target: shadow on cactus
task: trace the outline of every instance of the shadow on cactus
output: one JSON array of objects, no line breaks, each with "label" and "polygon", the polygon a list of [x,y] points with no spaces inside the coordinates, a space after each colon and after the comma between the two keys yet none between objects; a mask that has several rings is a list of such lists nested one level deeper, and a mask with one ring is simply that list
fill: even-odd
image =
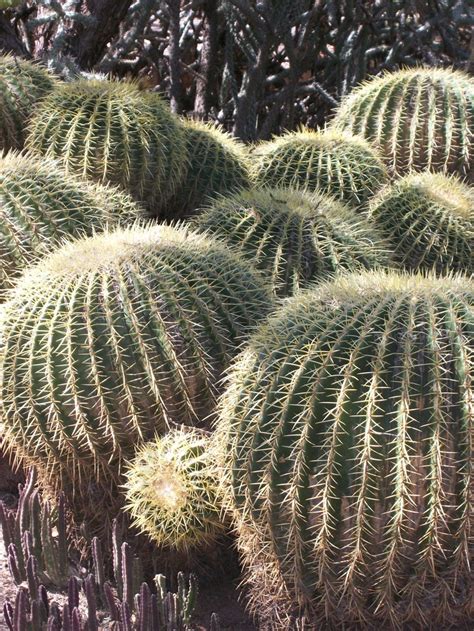
[{"label": "shadow on cactus", "polygon": [[233,196],[220,198],[193,220],[194,226],[223,241],[246,257],[269,278],[276,294],[280,296],[288,296],[316,281],[345,270],[367,269],[384,266],[387,262],[387,249],[376,228],[371,227],[364,217],[358,216],[340,203],[324,195],[296,190],[275,188],[244,191]]},{"label": "shadow on cactus", "polygon": [[264,629],[288,629],[304,619],[309,628],[348,628],[445,628],[471,620],[472,592],[470,525],[472,521],[472,382],[474,281],[462,275],[443,277],[376,272],[347,275],[288,301],[253,337],[230,373],[229,387],[222,400],[217,443],[223,445],[228,507],[234,516],[250,594],[250,606]]}]

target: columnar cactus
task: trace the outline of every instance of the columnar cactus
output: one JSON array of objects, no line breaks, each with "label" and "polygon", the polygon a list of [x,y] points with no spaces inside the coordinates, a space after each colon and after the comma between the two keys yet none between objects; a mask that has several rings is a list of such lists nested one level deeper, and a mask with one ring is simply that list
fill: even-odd
[{"label": "columnar cactus", "polygon": [[108,182],[125,188],[137,199],[146,203],[152,212],[158,213],[175,191],[185,170],[186,164],[185,140],[181,127],[158,95],[150,93],[141,92],[135,84],[122,82],[85,79],[60,85],[37,108],[31,121],[27,143],[30,149],[48,157],[58,158],[67,171],[102,182]]},{"label": "columnar cactus", "polygon": [[474,281],[466,276],[439,277],[367,271],[346,276],[299,295],[280,310],[253,337],[230,374],[229,388],[222,400],[218,439],[225,448],[227,503],[235,517],[248,580],[251,587],[251,608],[266,618],[259,629],[287,629],[304,620],[308,628],[346,628],[352,624],[359,628],[445,628],[462,620],[472,620],[472,506],[473,436]]},{"label": "columnar cactus", "polygon": [[275,293],[281,296],[288,296],[311,283],[343,270],[367,269],[384,265],[387,261],[384,244],[377,231],[362,217],[358,216],[337,201],[321,194],[281,188],[283,189],[257,189],[218,199],[207,209],[193,220],[195,226],[224,241],[247,257],[271,280]]},{"label": "columnar cactus", "polygon": [[7,150],[12,148],[19,149],[23,147],[25,128],[33,107],[37,102],[54,88],[56,81],[47,69],[38,64],[8,55],[0,56],[0,149]]},{"label": "columnar cactus", "polygon": [[195,548],[205,548],[214,542],[223,528],[223,523],[220,517],[221,504],[218,496],[219,471],[209,435],[194,428],[179,428],[144,445],[140,449],[126,471],[126,508],[132,516],[132,524],[144,532],[160,546],[167,546],[186,553]]},{"label": "columnar cactus", "polygon": [[352,91],[342,103],[333,122],[334,127],[362,136],[378,148],[382,157],[395,173],[403,174],[411,170],[421,170],[428,169],[465,176],[469,181],[473,180],[474,79],[463,72],[449,69],[419,67],[386,74],[369,81]]},{"label": "columnar cactus", "polygon": [[402,266],[408,269],[434,269],[439,272],[455,271],[474,272],[473,254],[474,250],[474,189],[462,183],[458,178],[425,172],[420,174],[414,173],[401,178],[381,191],[371,202],[369,208],[369,217],[388,240],[394,251],[394,259]]},{"label": "columnar cactus", "polygon": [[286,186],[303,187],[327,194],[355,208],[363,207],[373,194],[380,189],[387,179],[386,169],[373,148],[364,140],[336,130],[314,131],[304,128],[299,131],[285,134],[269,142],[262,143],[254,149],[254,176],[257,184],[271,187],[278,186]]},{"label": "columnar cactus", "polygon": [[10,152],[0,159],[0,299],[7,288],[11,287],[22,270],[36,258],[49,252],[53,246],[71,236],[90,235],[106,226],[131,224],[145,214],[127,195],[112,187],[89,183],[64,174],[57,164],[47,159]]}]

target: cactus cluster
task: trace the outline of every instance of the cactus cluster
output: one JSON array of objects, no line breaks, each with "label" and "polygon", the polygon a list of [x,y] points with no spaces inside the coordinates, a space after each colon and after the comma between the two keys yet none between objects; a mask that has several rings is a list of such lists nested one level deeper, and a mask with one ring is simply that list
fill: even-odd
[{"label": "cactus cluster", "polygon": [[368,272],[345,276],[292,299],[255,334],[230,374],[230,384],[221,406],[220,431],[229,507],[234,512],[254,611],[263,617],[262,629],[289,629],[297,620],[317,629],[325,623],[335,628],[348,625],[414,628],[432,624],[442,629],[472,615],[472,578],[469,561],[472,550],[472,382],[474,281],[461,275],[441,278],[390,272]]},{"label": "cactus cluster", "polygon": [[365,218],[356,215],[337,201],[321,194],[283,188],[267,188],[246,191],[227,197],[220,198],[194,219],[194,226],[222,240],[251,260],[271,282],[274,292],[280,296],[289,296],[312,283],[345,270],[367,269],[382,266],[387,262],[386,248],[376,229],[372,228]]}]

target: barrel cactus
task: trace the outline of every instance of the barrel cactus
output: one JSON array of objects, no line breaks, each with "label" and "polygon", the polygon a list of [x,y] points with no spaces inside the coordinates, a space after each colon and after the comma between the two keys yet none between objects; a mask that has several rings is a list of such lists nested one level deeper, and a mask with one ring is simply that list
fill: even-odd
[{"label": "barrel cactus", "polygon": [[454,271],[474,272],[473,254],[474,250],[474,190],[454,176],[426,172],[410,174],[394,182],[381,191],[371,202],[369,208],[369,217],[378,227],[393,247],[395,260],[407,269],[434,269],[439,272]]},{"label": "barrel cactus", "polygon": [[293,298],[255,334],[230,373],[229,387],[222,400],[218,436],[224,450],[226,501],[235,518],[254,612],[263,617],[261,629],[327,628],[446,628],[458,622],[472,620],[472,504],[473,438],[474,280],[460,275],[440,278],[381,271],[347,275]]},{"label": "barrel cactus", "polygon": [[220,517],[221,507],[218,489],[219,472],[209,435],[198,429],[181,427],[142,446],[126,471],[126,509],[131,513],[132,523],[159,545],[170,547],[189,554],[195,548],[207,548],[214,543],[223,529],[223,522]]},{"label": "barrel cactus", "polygon": [[333,127],[363,136],[378,148],[382,157],[396,174],[404,174],[411,170],[421,170],[428,169],[465,176],[469,181],[473,180],[474,79],[463,72],[449,69],[417,67],[384,74],[365,83],[351,92],[342,103],[333,122]]},{"label": "barrel cactus", "polygon": [[32,109],[38,101],[51,91],[57,83],[54,77],[40,64],[17,58],[12,55],[2,55],[0,59],[0,149],[5,150],[22,148],[25,138],[25,128]]},{"label": "barrel cactus", "polygon": [[194,219],[194,226],[224,241],[250,259],[271,281],[275,294],[282,296],[288,296],[311,283],[343,270],[368,269],[386,264],[387,258],[384,244],[377,231],[362,217],[358,216],[337,201],[321,194],[281,188],[283,189],[256,189],[217,199],[213,204]]},{"label": "barrel cactus", "polygon": [[355,208],[362,208],[374,193],[378,191],[387,179],[386,170],[381,160],[370,145],[364,140],[336,130],[315,131],[307,129],[302,129],[297,132],[287,133],[268,142],[261,143],[254,149],[254,176],[257,184],[271,187],[278,186],[304,187],[327,194]]},{"label": "barrel cactus", "polygon": [[181,126],[158,95],[142,92],[134,83],[83,79],[75,82],[62,84],[46,97],[36,110],[30,124],[27,145],[32,151],[60,160],[66,171],[101,182],[108,182],[122,187],[130,192],[134,198],[147,204],[151,212],[158,214],[175,191],[185,170],[186,158],[185,141]]}]

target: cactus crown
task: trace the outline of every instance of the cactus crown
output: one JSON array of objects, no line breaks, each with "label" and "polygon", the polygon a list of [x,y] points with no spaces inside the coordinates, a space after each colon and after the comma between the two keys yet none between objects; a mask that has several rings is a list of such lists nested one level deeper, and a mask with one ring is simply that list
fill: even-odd
[{"label": "cactus crown", "polygon": [[261,270],[270,276],[274,290],[279,296],[287,296],[315,281],[342,270],[351,270],[381,266],[387,261],[383,243],[377,231],[370,226],[365,219],[357,216],[339,202],[321,194],[296,190],[275,188],[246,191],[216,200],[209,208],[195,218],[194,225],[221,239],[250,259]]}]

